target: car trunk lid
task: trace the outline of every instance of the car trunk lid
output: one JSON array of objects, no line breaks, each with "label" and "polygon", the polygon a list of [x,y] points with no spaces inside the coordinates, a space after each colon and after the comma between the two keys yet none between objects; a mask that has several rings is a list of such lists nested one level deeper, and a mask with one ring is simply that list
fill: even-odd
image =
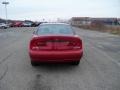
[{"label": "car trunk lid", "polygon": [[76,50],[77,49],[81,49],[82,47],[82,42],[78,37],[70,36],[41,36],[39,37],[35,37],[31,42],[31,49],[44,50],[52,50],[56,51],[67,50],[74,50],[72,49]]}]

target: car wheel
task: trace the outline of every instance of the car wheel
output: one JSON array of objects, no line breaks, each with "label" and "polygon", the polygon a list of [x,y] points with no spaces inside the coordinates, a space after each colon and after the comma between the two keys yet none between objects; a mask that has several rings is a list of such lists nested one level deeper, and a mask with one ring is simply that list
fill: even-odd
[{"label": "car wheel", "polygon": [[7,27],[4,27],[4,29],[7,29]]},{"label": "car wheel", "polygon": [[38,66],[38,63],[34,62],[35,61],[31,61],[31,65],[34,66]]},{"label": "car wheel", "polygon": [[73,65],[79,65],[80,61],[81,60],[70,63]]}]

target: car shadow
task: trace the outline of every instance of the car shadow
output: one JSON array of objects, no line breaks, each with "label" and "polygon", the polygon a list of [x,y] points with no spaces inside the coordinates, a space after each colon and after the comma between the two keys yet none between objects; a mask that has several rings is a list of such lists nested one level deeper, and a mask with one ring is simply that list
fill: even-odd
[{"label": "car shadow", "polygon": [[40,65],[33,67],[36,68],[34,69],[47,71],[50,72],[48,71],[53,72],[60,72],[58,71],[63,72],[67,72],[65,71],[69,72],[67,71],[72,71],[78,68],[79,66],[80,65],[76,66],[78,65],[73,65],[69,63],[43,63],[39,64]]}]

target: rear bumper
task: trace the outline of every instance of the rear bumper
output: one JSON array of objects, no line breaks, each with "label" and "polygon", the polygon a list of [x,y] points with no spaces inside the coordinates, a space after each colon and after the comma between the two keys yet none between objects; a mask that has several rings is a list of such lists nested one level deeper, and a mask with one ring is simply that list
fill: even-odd
[{"label": "rear bumper", "polygon": [[82,50],[74,51],[34,51],[30,50],[29,53],[30,57],[32,61],[41,62],[66,62],[79,61],[83,55],[83,51]]}]

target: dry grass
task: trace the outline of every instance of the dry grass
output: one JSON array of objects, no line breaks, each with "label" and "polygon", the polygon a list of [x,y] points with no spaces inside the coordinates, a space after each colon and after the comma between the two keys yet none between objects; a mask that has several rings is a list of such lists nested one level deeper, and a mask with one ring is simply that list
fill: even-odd
[{"label": "dry grass", "polygon": [[120,35],[120,26],[106,26],[106,31],[113,34],[117,34]]},{"label": "dry grass", "polygon": [[120,26],[108,25],[104,25],[100,24],[102,25],[84,25],[80,26],[78,25],[76,26],[82,28],[86,29],[98,31],[103,32],[108,32],[108,33],[120,35]]}]

